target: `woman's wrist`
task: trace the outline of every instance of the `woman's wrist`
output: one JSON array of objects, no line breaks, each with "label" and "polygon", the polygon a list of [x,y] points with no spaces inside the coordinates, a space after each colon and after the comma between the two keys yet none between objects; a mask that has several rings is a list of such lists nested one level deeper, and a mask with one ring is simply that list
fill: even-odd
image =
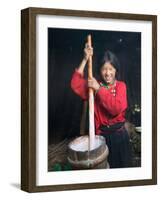
[{"label": "woman's wrist", "polygon": [[89,58],[84,57],[83,58],[82,62],[87,63],[88,59]]},{"label": "woman's wrist", "polygon": [[83,58],[78,68],[77,69],[78,72],[83,75],[85,66],[87,61]]}]

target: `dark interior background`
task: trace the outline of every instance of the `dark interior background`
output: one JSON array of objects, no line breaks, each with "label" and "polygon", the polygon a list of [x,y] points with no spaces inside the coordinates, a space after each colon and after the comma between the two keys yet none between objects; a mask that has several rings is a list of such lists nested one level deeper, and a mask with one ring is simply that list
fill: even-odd
[{"label": "dark interior background", "polygon": [[127,119],[137,126],[141,126],[141,113],[139,110],[141,107],[141,33],[135,32],[102,31],[92,30],[64,29],[52,28],[48,28],[48,137],[49,144],[52,143],[57,142],[67,137],[71,137],[79,135],[81,114],[83,102],[78,96],[73,93],[70,87],[70,80],[75,69],[79,64],[83,57],[83,51],[88,33],[92,35],[92,42],[94,50],[93,61],[93,71],[94,77],[98,78],[97,69],[97,60],[99,56],[104,50],[108,49],[115,53],[119,60],[121,65],[121,76],[123,81],[125,81],[127,85],[128,101]]}]

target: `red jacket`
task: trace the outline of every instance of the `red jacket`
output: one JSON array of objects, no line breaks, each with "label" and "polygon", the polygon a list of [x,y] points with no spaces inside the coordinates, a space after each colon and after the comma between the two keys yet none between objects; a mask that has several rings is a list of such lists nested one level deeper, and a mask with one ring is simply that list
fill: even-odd
[{"label": "red jacket", "polygon": [[[96,134],[102,133],[99,129],[100,125],[112,125],[119,122],[124,122],[125,120],[125,111],[127,107],[126,85],[124,82],[116,80],[115,91],[116,91],[115,96],[112,92],[112,88],[110,89],[104,88],[106,87],[101,87],[95,95],[94,107],[95,117],[95,122]],[[71,80],[71,86],[72,90],[84,100],[88,100],[88,89],[87,80],[85,80],[83,75],[79,73],[76,68]]]}]

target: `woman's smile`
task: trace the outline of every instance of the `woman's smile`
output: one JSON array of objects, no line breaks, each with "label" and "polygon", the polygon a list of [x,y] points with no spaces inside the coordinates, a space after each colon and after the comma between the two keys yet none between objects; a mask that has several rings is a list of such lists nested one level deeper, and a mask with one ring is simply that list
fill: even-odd
[{"label": "woman's smile", "polygon": [[114,77],[112,76],[114,75],[109,74],[111,75],[105,75],[104,77],[104,81],[106,81],[108,83],[113,82]]},{"label": "woman's smile", "polygon": [[101,68],[101,76],[104,82],[107,83],[113,83],[115,79],[116,70],[113,66],[113,65],[109,63],[105,63]]}]

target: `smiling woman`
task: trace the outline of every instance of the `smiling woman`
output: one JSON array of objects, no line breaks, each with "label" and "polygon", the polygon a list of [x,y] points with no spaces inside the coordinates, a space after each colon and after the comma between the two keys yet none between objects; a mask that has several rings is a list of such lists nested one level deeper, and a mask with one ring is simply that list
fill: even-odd
[{"label": "smiling woman", "polygon": [[[118,80],[119,78],[120,64],[117,58],[111,51],[107,50],[105,52],[99,60],[98,65],[98,73],[102,73],[101,74],[105,82],[110,83],[110,82],[113,83],[110,81],[114,81],[115,77],[115,75]],[[112,79],[113,80],[108,80],[110,77],[111,75]]]},{"label": "smiling woman", "polygon": [[81,97],[82,99],[87,100],[88,98],[88,88],[92,88],[95,92],[95,116],[96,134],[104,136],[106,140],[106,143],[109,149],[109,153],[108,160],[110,168],[117,168],[130,167],[131,154],[130,149],[129,136],[126,130],[124,125],[125,121],[125,113],[127,108],[127,104],[126,85],[123,81],[118,81],[116,78],[116,74],[118,71],[119,62],[115,55],[112,52],[108,51],[105,52],[101,60],[101,64],[99,65],[100,79],[98,81],[94,78],[87,81],[84,77],[84,70],[89,57],[93,54],[93,48],[90,48],[85,44],[84,55],[82,61],[79,66],[75,71],[72,77],[71,83],[71,87],[75,93]]},{"label": "smiling woman", "polygon": [[101,76],[103,80],[106,84],[114,84],[115,80],[116,70],[114,66],[109,62],[108,61],[106,62],[105,63],[101,68],[101,73],[100,71],[101,75]]}]

